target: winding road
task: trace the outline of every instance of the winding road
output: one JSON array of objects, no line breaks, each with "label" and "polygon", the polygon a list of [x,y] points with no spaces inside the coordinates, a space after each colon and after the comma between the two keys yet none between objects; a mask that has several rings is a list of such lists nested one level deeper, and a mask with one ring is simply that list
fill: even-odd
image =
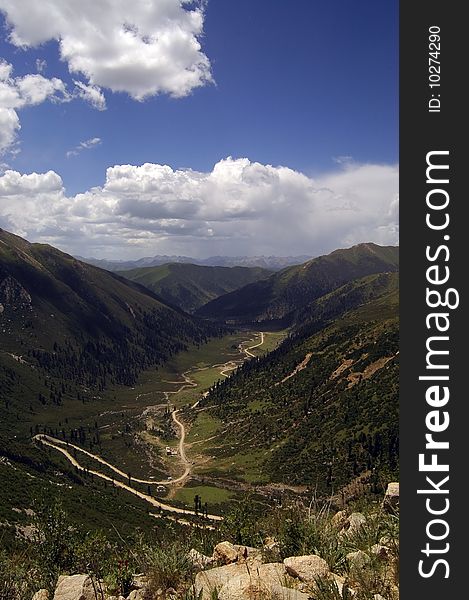
[{"label": "winding road", "polygon": [[[44,434],[36,434],[33,439],[44,445],[52,448],[61,453],[76,468],[80,471],[91,474],[127,491],[144,500],[163,511],[186,515],[201,516],[194,511],[179,508],[163,503],[149,495],[139,491],[129,485],[114,479],[98,471],[88,469],[80,464],[77,459],[67,450],[72,449],[85,455],[108,468],[119,476],[131,482],[147,485],[172,485],[179,484],[186,480],[191,473],[191,463],[188,459],[185,450],[185,442],[186,432],[184,423],[178,419],[178,410],[174,409],[171,414],[173,420],[180,430],[178,449],[181,462],[184,466],[184,473],[175,479],[158,481],[142,479],[131,476],[116,467],[101,457],[90,452],[72,443]],[[168,382],[172,383],[182,383],[178,390],[170,392],[162,392],[168,402],[169,395],[179,393],[187,387],[198,387],[197,383],[188,376],[189,370],[181,374],[185,382]],[[226,376],[225,371],[234,369],[239,365],[234,361],[229,361],[225,363],[213,365],[212,367],[222,367],[220,374]],[[247,357],[256,357],[249,351],[264,344],[264,333],[260,332],[261,338],[260,342],[247,348],[240,347],[240,351],[245,353]],[[224,520],[222,516],[207,514],[206,518],[213,521],[219,521]],[[150,411],[153,407],[148,407],[144,412]],[[199,400],[191,407],[196,408]]]},{"label": "winding road", "polygon": [[[71,464],[79,470],[100,478],[111,483],[115,486],[123,489],[146,501],[161,510],[184,515],[201,516],[201,515],[192,510],[179,508],[162,503],[151,496],[143,493],[128,485],[118,480],[116,480],[98,471],[93,470],[89,470],[82,466],[66,449],[59,446],[57,442],[63,443],[67,445],[67,443],[43,434],[37,434],[33,439],[62,453],[68,459]],[[224,519],[219,515],[206,514],[205,518],[214,521],[221,521]],[[103,462],[115,471],[127,477],[124,473],[113,467],[104,461],[86,452],[101,462]],[[131,478],[129,478],[142,483],[159,483],[152,481],[148,481]],[[72,447],[80,449],[73,445],[69,444]]]},{"label": "winding road", "polygon": [[185,466],[185,470],[183,474],[179,478],[172,480],[171,484],[178,483],[184,481],[189,475],[191,471],[191,464],[186,455],[184,446],[185,442],[185,438],[186,432],[184,423],[177,418],[178,410],[173,410],[172,415],[173,421],[178,425],[180,429],[179,452],[180,457],[181,461]]},{"label": "winding road", "polygon": [[245,349],[244,348],[244,352],[248,355],[247,356],[255,358],[255,357],[256,356],[249,351],[264,344],[264,332],[260,332],[261,340],[260,342],[256,344]]}]

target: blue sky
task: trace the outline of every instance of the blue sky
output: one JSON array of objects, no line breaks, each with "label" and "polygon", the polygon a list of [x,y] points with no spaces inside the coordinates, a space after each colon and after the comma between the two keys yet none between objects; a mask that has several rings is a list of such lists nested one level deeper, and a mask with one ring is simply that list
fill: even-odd
[{"label": "blue sky", "polygon": [[[181,91],[182,82],[164,87],[156,73],[154,89],[148,93],[144,59],[129,73],[115,69],[103,74],[98,63],[116,49],[100,48],[101,54],[80,56],[74,41],[74,21],[62,8],[73,0],[43,0],[37,14],[19,9],[13,0],[0,0],[3,12],[0,57],[12,68],[9,83],[19,89],[21,78],[33,74],[60,81],[63,88],[42,99],[17,102],[14,108],[21,126],[3,149],[3,169],[19,174],[4,181],[3,219],[0,181],[0,223],[30,238],[48,241],[68,250],[105,256],[117,252],[126,257],[163,252],[197,254],[318,253],[358,241],[397,242],[396,208],[398,147],[398,3],[393,1],[261,0],[209,0],[200,14],[202,29],[191,36],[200,43],[200,51],[184,50],[189,60],[199,61],[200,77],[191,89]],[[313,237],[280,234],[276,247],[271,236],[296,205],[297,217],[311,212]],[[30,186],[37,185],[38,221],[23,223],[15,213]],[[101,0],[114,15],[136,27],[149,17],[138,15],[138,0],[123,13],[121,0]],[[260,240],[258,227],[265,227],[267,206],[280,203],[288,194],[291,204],[272,216],[271,231]],[[235,164],[224,164],[223,175],[199,189],[202,175],[213,174],[214,166],[232,156]],[[106,179],[106,168],[124,165],[135,167],[123,175],[122,169],[113,171],[112,176],[128,184],[124,190]],[[103,102],[92,107],[91,96],[79,95],[76,81],[94,89]],[[137,170],[144,163],[171,166],[163,187],[156,169]],[[107,209],[84,217],[85,197],[90,206],[107,201]],[[40,29],[42,18],[52,32],[37,44],[35,25]],[[222,213],[212,208],[217,199],[209,195],[230,196]],[[189,184],[181,184],[180,169],[191,169],[197,173]],[[52,170],[58,181],[46,180],[23,179],[32,174],[43,175]],[[66,59],[60,60],[59,40],[73,47]],[[165,0],[165,4],[187,12],[195,3],[180,7],[178,0]],[[179,56],[171,48],[167,55],[174,71]],[[87,69],[70,73],[72,64],[87,65],[96,61]],[[322,231],[328,215],[332,215],[329,236]],[[261,183],[267,177],[270,183],[259,201]],[[17,185],[17,199],[12,209],[11,190]],[[340,211],[343,218],[335,231],[333,222]],[[360,219],[346,217],[352,212],[367,213]],[[65,222],[58,217],[71,202]],[[150,179],[148,185],[135,185],[143,176]],[[387,221],[378,222],[382,211],[391,215]],[[105,225],[117,235],[101,235]],[[86,19],[90,0],[81,3]],[[373,202],[370,196],[387,193]],[[168,185],[172,195],[167,205]],[[151,189],[152,199],[143,197]],[[277,170],[287,166],[291,173]],[[237,159],[249,159],[242,166]],[[143,101],[135,98],[146,92]]]}]

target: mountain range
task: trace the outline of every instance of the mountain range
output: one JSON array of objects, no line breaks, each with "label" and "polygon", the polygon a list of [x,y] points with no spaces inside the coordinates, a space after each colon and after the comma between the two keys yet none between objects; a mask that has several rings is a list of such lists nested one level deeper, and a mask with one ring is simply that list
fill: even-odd
[{"label": "mountain range", "polygon": [[[366,480],[376,484],[398,477],[398,379],[399,375],[398,294],[399,248],[364,243],[273,272],[261,268],[213,267],[179,263],[115,273],[85,263],[48,245],[34,244],[0,229],[0,452],[9,462],[0,462],[0,483],[16,478],[13,496],[7,503],[30,505],[17,497],[24,493],[24,481],[34,481],[35,488],[56,486],[57,457],[31,445],[29,433],[39,424],[72,430],[76,424],[65,426],[66,406],[79,421],[83,403],[100,417],[102,402],[116,402],[116,409],[127,404],[125,389],[135,385],[143,371],[158,369],[179,353],[183,353],[185,369],[195,367],[208,378],[211,372],[206,365],[220,362],[212,350],[204,363],[199,355],[193,364],[190,352],[212,338],[225,336],[230,328],[244,328],[254,333],[284,328],[285,340],[275,349],[231,368],[216,381],[216,368],[206,394],[180,408],[180,416],[190,430],[211,431],[197,448],[202,457],[191,476],[202,485],[227,486],[297,485],[313,488],[320,497],[329,497]],[[59,464],[71,487],[79,481],[81,504],[92,506],[97,485],[79,478],[63,460]],[[94,519],[101,524],[113,502],[113,490],[102,490]],[[239,357],[239,346],[231,345],[230,356]],[[122,498],[119,502],[119,520],[126,510]],[[72,487],[67,500],[77,509]],[[176,372],[177,381],[187,375]],[[118,448],[118,440],[108,442]]]},{"label": "mountain range", "polygon": [[229,267],[203,266],[187,263],[172,263],[164,265],[120,271],[122,276],[141,284],[156,293],[167,302],[181,308],[187,312],[191,313],[212,300],[249,284],[266,278],[271,275],[272,271],[257,267]]},{"label": "mountain range", "polygon": [[81,261],[107,270],[114,271],[121,271],[163,265],[170,263],[188,263],[203,266],[240,267],[256,267],[274,271],[282,269],[289,266],[303,263],[312,257],[306,255],[286,257],[268,256],[215,256],[203,259],[176,255],[158,255],[153,257],[145,257],[140,259],[127,261],[121,260],[113,260],[90,258],[86,258],[79,256],[75,257]]},{"label": "mountain range", "polygon": [[238,325],[254,324],[260,326],[274,325],[278,327],[290,326],[298,322],[304,310],[313,301],[350,281],[369,275],[384,272],[397,272],[399,263],[399,247],[389,246],[385,247],[370,243],[363,243],[348,249],[339,249],[327,255],[316,258],[299,265],[285,268],[267,278],[250,284],[207,303],[195,312],[199,316]]}]

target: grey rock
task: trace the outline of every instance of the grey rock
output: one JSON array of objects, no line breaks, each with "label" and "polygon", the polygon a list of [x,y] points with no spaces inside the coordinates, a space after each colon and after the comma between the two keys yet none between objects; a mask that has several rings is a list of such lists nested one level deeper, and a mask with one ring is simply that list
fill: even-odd
[{"label": "grey rock", "polygon": [[230,544],[232,543],[225,541],[215,545],[212,559],[219,564],[230,564],[236,562],[262,563],[262,552],[260,549],[246,546]]},{"label": "grey rock", "polygon": [[0,300],[4,308],[10,306],[14,308],[31,308],[32,299],[29,293],[14,277],[9,275],[0,282]]},{"label": "grey rock", "polygon": [[289,557],[283,560],[287,571],[291,576],[299,578],[303,582],[314,584],[316,579],[320,577],[325,577],[329,576],[330,572],[329,568],[325,560],[316,555],[305,555],[303,556]]},{"label": "grey rock", "polygon": [[80,574],[68,576],[60,576],[54,594],[53,600],[95,600],[96,596],[92,580],[88,575]]},{"label": "grey rock", "polygon": [[250,574],[246,564],[242,564],[232,563],[232,564],[221,566],[197,573],[194,585],[196,598],[202,592],[201,600],[211,600],[212,594],[215,590],[220,591],[224,584],[238,576],[246,574]]},{"label": "grey rock", "polygon": [[266,563],[258,566],[255,571],[257,575],[261,578],[269,581],[273,583],[284,585],[287,579],[291,579],[291,577],[288,573],[285,564],[281,563]]},{"label": "grey rock", "polygon": [[272,600],[307,600],[310,596],[297,590],[285,587],[255,574],[241,574],[231,579],[223,585],[218,595],[218,600],[264,600],[268,598]]},{"label": "grey rock", "polygon": [[230,564],[236,562],[238,559],[238,551],[232,543],[225,541],[216,545],[213,552],[213,560],[225,564]]}]

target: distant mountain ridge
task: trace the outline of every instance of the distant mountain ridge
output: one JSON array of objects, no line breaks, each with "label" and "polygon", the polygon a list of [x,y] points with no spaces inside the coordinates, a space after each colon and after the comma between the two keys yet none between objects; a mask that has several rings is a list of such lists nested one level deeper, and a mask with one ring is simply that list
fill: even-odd
[{"label": "distant mountain ridge", "polygon": [[273,271],[282,269],[288,266],[301,264],[310,259],[312,256],[304,255],[288,257],[266,256],[216,256],[203,259],[199,259],[191,257],[174,255],[158,255],[153,257],[146,257],[131,261],[111,260],[91,258],[85,258],[80,256],[76,256],[77,259],[101,268],[112,271],[121,271],[140,268],[158,266],[170,263],[187,263],[204,266],[237,267],[235,266],[248,267],[258,267]]},{"label": "distant mountain ridge", "polygon": [[228,267],[204,266],[187,263],[170,263],[159,266],[120,271],[118,273],[132,281],[139,283],[158,294],[165,301],[190,313],[216,298],[246,285],[266,278],[271,275],[272,271],[256,267]]},{"label": "distant mountain ridge", "polygon": [[362,243],[347,249],[339,249],[327,255],[312,259],[301,265],[288,267],[272,275],[267,279],[253,283],[213,300],[199,309],[196,314],[204,317],[222,321],[232,324],[275,324],[283,327],[290,326],[295,323],[301,311],[316,299],[353,280],[369,275],[387,272],[396,272],[399,268],[399,248],[392,246],[381,246],[371,243]]}]

